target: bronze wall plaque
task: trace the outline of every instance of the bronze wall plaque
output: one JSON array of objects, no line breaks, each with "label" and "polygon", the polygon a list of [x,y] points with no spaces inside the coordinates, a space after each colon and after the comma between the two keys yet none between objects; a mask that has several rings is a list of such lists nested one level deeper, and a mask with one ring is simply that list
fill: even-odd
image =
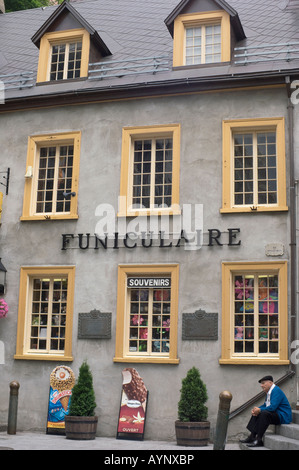
[{"label": "bronze wall plaque", "polygon": [[183,313],[182,316],[183,319],[182,324],[182,340],[218,340],[218,313],[208,313],[203,310],[199,309],[193,313]]},{"label": "bronze wall plaque", "polygon": [[111,339],[111,313],[104,313],[97,310],[93,310],[88,313],[79,313],[78,336],[79,339]]}]

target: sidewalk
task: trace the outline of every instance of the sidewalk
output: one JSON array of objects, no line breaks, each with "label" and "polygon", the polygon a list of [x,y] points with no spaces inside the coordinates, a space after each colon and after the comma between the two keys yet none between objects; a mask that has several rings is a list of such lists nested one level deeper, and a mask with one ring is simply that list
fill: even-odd
[{"label": "sidewalk", "polygon": [[[117,455],[121,455],[122,451],[126,452],[131,450],[134,451],[157,451],[160,453],[172,451],[175,453],[182,453],[182,455],[191,454],[195,451],[206,450],[213,450],[213,444],[203,447],[186,447],[178,446],[176,442],[156,441],[145,440],[141,441],[124,440],[112,438],[98,437],[94,440],[86,441],[68,440],[65,436],[53,435],[49,435],[39,432],[19,432],[15,435],[9,435],[5,432],[0,432],[0,450],[10,449],[11,450],[99,450],[104,451],[107,456],[111,455],[111,451],[118,451]],[[228,443],[224,450],[240,450],[238,443]]]}]

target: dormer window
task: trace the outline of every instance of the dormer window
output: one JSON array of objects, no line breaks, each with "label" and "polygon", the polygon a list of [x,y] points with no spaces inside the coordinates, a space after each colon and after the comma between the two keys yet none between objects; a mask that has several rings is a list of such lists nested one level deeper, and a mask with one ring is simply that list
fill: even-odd
[{"label": "dormer window", "polygon": [[41,40],[37,82],[56,81],[67,79],[73,79],[87,77],[88,73],[88,63],[90,43],[90,35],[83,29],[62,31],[51,33],[45,33]]},{"label": "dormer window", "polygon": [[243,41],[246,37],[237,12],[225,0],[181,0],[180,2],[168,16],[164,21],[173,39],[173,67],[189,66],[188,67],[212,64],[218,64],[231,61],[231,50],[238,41]]},{"label": "dormer window", "polygon": [[64,80],[87,78],[89,61],[91,54],[95,61],[99,61],[103,57],[111,55],[111,52],[98,33],[76,10],[69,1],[65,0],[58,6],[47,20],[31,38],[33,42],[40,50],[39,57],[37,79],[37,83],[41,83],[50,82],[55,83]]}]

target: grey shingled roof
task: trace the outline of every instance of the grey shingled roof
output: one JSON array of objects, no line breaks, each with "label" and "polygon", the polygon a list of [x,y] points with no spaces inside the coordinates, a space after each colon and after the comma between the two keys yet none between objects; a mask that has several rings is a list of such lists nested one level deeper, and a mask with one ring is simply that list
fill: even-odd
[{"label": "grey shingled roof", "polygon": [[[155,75],[149,79],[158,81],[162,77],[169,80],[185,75],[189,77],[214,75],[234,72],[234,64],[215,67],[194,68],[194,70],[178,71],[171,71],[171,64],[173,40],[164,22],[179,3],[178,0],[78,0],[71,3],[78,12],[97,32],[112,53],[105,61],[118,60],[137,57],[147,57],[168,54],[170,61],[170,72]],[[292,41],[299,41],[299,10],[297,0],[230,0],[226,2],[237,12],[246,35],[246,39],[239,43],[238,46],[286,43]],[[0,75],[19,72],[33,71],[36,75],[39,51],[31,39],[57,7],[56,6],[22,11],[0,15]],[[55,84],[56,90],[68,90],[87,87],[104,87],[118,79],[113,78],[105,81],[90,82],[85,86],[82,81],[65,84]],[[253,71],[264,70],[272,70],[274,65],[270,62],[253,67]],[[299,60],[284,63],[285,69],[299,68]],[[130,76],[122,79],[122,83],[136,83],[137,78]],[[248,73],[248,66],[238,67],[237,73]],[[36,92],[29,90],[21,92],[29,95]],[[49,89],[50,85],[43,88],[44,94]]]}]

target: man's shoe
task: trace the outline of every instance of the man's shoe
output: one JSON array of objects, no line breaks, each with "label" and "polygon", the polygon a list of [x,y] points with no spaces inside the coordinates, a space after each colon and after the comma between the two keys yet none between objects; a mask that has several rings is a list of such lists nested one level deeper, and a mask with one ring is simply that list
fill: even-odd
[{"label": "man's shoe", "polygon": [[255,438],[254,438],[250,436],[249,436],[245,439],[240,439],[239,442],[241,443],[245,443],[245,444],[254,442]]},{"label": "man's shoe", "polygon": [[256,440],[258,439],[254,440],[253,442],[247,444],[247,447],[263,447],[263,445],[264,445],[262,440]]}]

